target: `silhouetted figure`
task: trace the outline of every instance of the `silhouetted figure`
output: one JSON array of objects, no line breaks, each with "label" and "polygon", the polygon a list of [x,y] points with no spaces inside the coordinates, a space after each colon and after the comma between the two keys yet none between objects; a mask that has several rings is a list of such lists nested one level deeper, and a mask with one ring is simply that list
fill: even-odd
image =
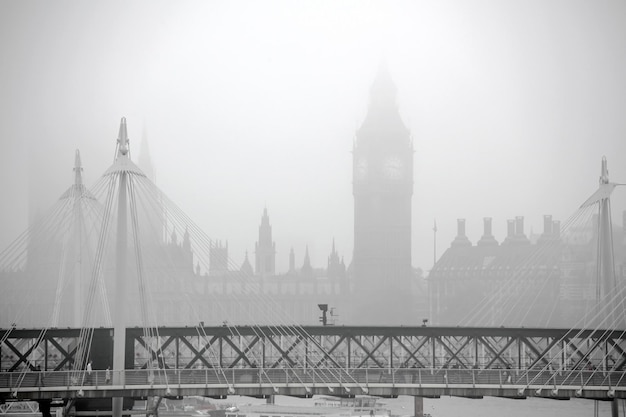
[{"label": "silhouetted figure", "polygon": [[39,411],[41,412],[42,416],[43,417],[51,417],[51,401],[49,400],[40,400],[38,401],[39,407]]},{"label": "silhouetted figure", "polygon": [[92,367],[92,362],[90,359],[88,363],[87,362],[86,371],[87,375],[86,382],[90,384],[91,383]]},{"label": "silhouetted figure", "polygon": [[256,362],[252,362],[251,367],[252,369],[253,367],[253,372],[252,377],[254,383],[258,382],[258,375],[257,366]]},{"label": "silhouetted figure", "polygon": [[43,380],[41,372],[41,368],[40,365],[37,365],[35,369],[35,370],[37,373],[37,379],[36,377],[37,386],[40,387],[43,385]]}]

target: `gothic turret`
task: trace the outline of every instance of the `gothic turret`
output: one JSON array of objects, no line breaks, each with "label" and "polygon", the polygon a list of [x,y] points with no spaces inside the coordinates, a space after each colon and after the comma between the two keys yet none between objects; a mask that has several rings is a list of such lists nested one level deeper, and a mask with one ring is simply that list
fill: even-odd
[{"label": "gothic turret", "polygon": [[244,277],[250,277],[254,275],[253,270],[248,258],[248,251],[246,251],[245,256],[244,262],[242,264],[240,268],[240,272],[242,273]]},{"label": "gothic turret", "polygon": [[331,253],[328,258],[328,265],[327,274],[329,278],[345,278],[346,272],[346,268],[342,258],[340,259],[335,247],[335,241],[333,238],[332,249]]},{"label": "gothic turret", "polygon": [[295,270],[295,256],[294,252],[293,247],[290,249],[289,260],[289,273],[293,273]]},{"label": "gothic turret", "polygon": [[312,275],[313,269],[311,263],[309,254],[308,245],[307,245],[304,258],[303,265],[301,269],[301,273],[303,276],[307,276],[307,277]]},{"label": "gothic turret", "polygon": [[256,274],[262,276],[270,276],[275,274],[275,252],[276,254],[275,244],[272,240],[272,230],[266,208],[265,207],[259,228],[259,236],[258,241],[255,246],[256,266]]}]

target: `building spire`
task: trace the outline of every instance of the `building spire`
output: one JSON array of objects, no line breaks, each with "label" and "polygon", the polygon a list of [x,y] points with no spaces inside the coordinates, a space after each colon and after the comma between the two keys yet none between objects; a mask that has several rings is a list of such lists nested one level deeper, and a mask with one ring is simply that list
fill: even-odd
[{"label": "building spire", "polygon": [[248,256],[248,251],[246,250],[245,254],[245,258],[240,268],[240,272],[242,273],[244,277],[252,277],[254,273],[250,262]]},{"label": "building spire", "polygon": [[305,274],[309,274],[312,272],[312,268],[309,254],[308,245],[306,247],[303,265],[301,271]]},{"label": "building spire", "polygon": [[368,107],[366,117],[357,132],[357,145],[365,142],[374,143],[384,143],[387,147],[393,143],[404,146],[411,143],[409,131],[402,120],[397,103],[397,88],[393,80],[385,61],[383,60],[379,66],[376,76],[370,88],[370,94]]},{"label": "building spire", "polygon": [[258,240],[255,245],[255,270],[258,275],[263,276],[271,276],[275,274],[275,258],[276,250],[275,243],[272,239],[272,229],[266,207],[265,206],[261,220],[261,224],[259,228]]},{"label": "building spire", "polygon": [[397,88],[394,83],[391,76],[386,60],[382,59],[379,65],[376,77],[370,89],[370,106],[390,107],[395,109],[396,105]]},{"label": "building spire", "polygon": [[291,247],[289,257],[289,272],[292,273],[295,271],[295,255],[293,247]]}]

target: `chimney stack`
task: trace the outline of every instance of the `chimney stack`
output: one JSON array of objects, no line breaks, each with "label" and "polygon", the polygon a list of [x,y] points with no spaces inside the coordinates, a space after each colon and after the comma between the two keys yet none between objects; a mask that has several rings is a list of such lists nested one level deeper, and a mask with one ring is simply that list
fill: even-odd
[{"label": "chimney stack", "polygon": [[524,216],[516,216],[516,218],[507,220],[507,237],[503,243],[510,244],[523,244],[530,243],[529,239],[524,235]]},{"label": "chimney stack", "polygon": [[544,215],[544,229],[543,233],[546,237],[552,235],[553,231],[552,230],[552,216],[550,215]]},{"label": "chimney stack", "polygon": [[523,244],[530,243],[530,241],[526,236],[524,233],[524,217],[522,216],[516,216],[515,222],[516,224],[516,230],[515,239],[518,243]]},{"label": "chimney stack", "polygon": [[553,225],[554,223],[551,215],[544,215],[544,229],[538,240],[538,243],[543,243],[551,241],[555,238],[554,233],[554,229]]},{"label": "chimney stack", "polygon": [[465,219],[457,219],[457,235],[453,242],[452,241],[451,247],[462,247],[471,246],[471,243],[465,234]]},{"label": "chimney stack", "polygon": [[457,219],[457,235],[461,237],[467,236],[465,234],[465,219]]},{"label": "chimney stack", "polygon": [[511,219],[508,219],[507,222],[507,238],[513,238],[515,234],[515,220]]},{"label": "chimney stack", "polygon": [[556,239],[560,239],[560,221],[556,220],[552,222],[552,230],[553,238]]},{"label": "chimney stack", "polygon": [[483,218],[484,224],[484,234],[478,242],[478,246],[497,246],[498,243],[492,234],[492,218],[488,217]]},{"label": "chimney stack", "polygon": [[487,236],[492,236],[492,227],[491,223],[492,219],[490,217],[486,217],[483,219],[484,225],[484,235]]},{"label": "chimney stack", "polygon": [[518,237],[524,236],[524,217],[522,216],[516,216],[515,221],[515,235]]},{"label": "chimney stack", "polygon": [[507,235],[503,243],[506,244],[510,244],[513,240],[515,236],[515,220],[513,219],[508,219],[507,222]]}]

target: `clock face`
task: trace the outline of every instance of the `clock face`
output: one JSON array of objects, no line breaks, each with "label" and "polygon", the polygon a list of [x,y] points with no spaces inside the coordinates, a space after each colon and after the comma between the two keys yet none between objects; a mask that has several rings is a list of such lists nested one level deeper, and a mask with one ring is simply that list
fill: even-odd
[{"label": "clock face", "polygon": [[355,163],[355,169],[354,174],[356,179],[364,179],[367,173],[367,159],[363,157],[359,157]]},{"label": "clock face", "polygon": [[382,168],[384,177],[391,180],[395,180],[402,179],[404,172],[404,165],[402,160],[398,157],[387,157],[383,162]]}]

